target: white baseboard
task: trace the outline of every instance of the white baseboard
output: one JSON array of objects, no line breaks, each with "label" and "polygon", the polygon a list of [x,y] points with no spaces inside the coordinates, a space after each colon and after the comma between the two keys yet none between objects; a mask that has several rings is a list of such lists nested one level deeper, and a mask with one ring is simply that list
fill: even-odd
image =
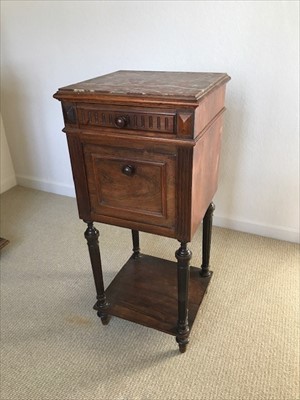
[{"label": "white baseboard", "polygon": [[[285,227],[281,227],[254,223],[250,221],[238,220],[216,215],[214,217],[214,225],[226,228],[244,232],[286,241],[299,243],[299,231]],[[73,185],[67,185],[49,181],[37,179],[29,176],[17,175],[17,181],[19,185],[39,190],[67,196],[71,197],[75,197],[75,190]]]},{"label": "white baseboard", "polygon": [[17,175],[17,183],[21,186],[29,187],[30,188],[48,192],[71,197],[75,197],[75,190],[73,185],[68,185],[55,182],[51,181],[43,180],[28,176],[21,175]]},{"label": "white baseboard", "polygon": [[276,239],[291,242],[300,243],[300,234],[297,230],[286,227],[281,227],[264,224],[259,224],[249,221],[232,219],[215,215],[213,220],[214,225],[238,231],[249,233],[257,235]]},{"label": "white baseboard", "polygon": [[0,191],[1,194],[5,192],[13,187],[17,185],[17,181],[15,176],[14,175],[12,176],[7,178],[3,180],[1,180]]}]

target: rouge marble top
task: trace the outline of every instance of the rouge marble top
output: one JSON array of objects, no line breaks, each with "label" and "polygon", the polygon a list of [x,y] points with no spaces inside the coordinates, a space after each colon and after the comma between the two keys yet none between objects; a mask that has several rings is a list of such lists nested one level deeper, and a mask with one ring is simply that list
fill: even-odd
[{"label": "rouge marble top", "polygon": [[59,91],[75,92],[79,95],[81,93],[92,93],[94,92],[110,96],[117,95],[125,96],[152,97],[161,97],[175,99],[198,100],[214,87],[226,82],[231,78],[225,73],[180,72],[150,71],[128,71],[122,70],[105,75],[60,88]]}]

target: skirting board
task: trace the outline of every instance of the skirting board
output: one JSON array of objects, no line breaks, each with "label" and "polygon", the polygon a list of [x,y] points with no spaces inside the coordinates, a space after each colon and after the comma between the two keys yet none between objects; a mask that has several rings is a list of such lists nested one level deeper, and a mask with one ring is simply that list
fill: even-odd
[{"label": "skirting board", "polygon": [[75,197],[75,190],[73,185],[69,185],[61,184],[56,182],[37,179],[33,177],[21,175],[16,175],[18,185],[31,188],[34,189],[57,194],[71,197]]},{"label": "skirting board", "polygon": [[10,177],[5,179],[1,180],[0,191],[1,194],[5,192],[13,187],[17,185],[17,181],[15,176],[14,175]]},{"label": "skirting board", "polygon": [[[248,233],[272,238],[285,241],[299,243],[300,239],[299,231],[285,227],[281,227],[270,225],[257,224],[250,221],[245,221],[227,218],[220,216],[216,212],[214,216],[214,225],[217,226],[230,229]],[[17,181],[19,185],[39,190],[67,196],[71,197],[75,197],[75,190],[73,185],[66,185],[44,180],[40,180],[32,177],[27,176],[17,175]]]},{"label": "skirting board", "polygon": [[300,236],[299,231],[285,227],[281,227],[269,225],[258,224],[248,221],[237,220],[219,216],[215,213],[213,221],[213,225],[234,230],[248,233],[261,236],[272,238],[285,241],[299,243],[300,241]]}]

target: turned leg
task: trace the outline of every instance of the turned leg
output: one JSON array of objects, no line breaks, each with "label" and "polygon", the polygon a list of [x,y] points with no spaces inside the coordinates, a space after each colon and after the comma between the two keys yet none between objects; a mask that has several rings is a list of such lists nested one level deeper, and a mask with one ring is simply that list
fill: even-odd
[{"label": "turned leg", "polygon": [[139,231],[135,230],[132,230],[132,234],[133,250],[133,258],[135,259],[140,257],[139,237]]},{"label": "turned leg", "polygon": [[202,251],[202,262],[200,274],[204,277],[207,277],[211,275],[211,271],[210,273],[209,268],[211,241],[212,227],[213,213],[215,209],[215,207],[214,203],[210,203],[210,204],[205,214],[203,221],[203,228]]},{"label": "turned leg", "polygon": [[176,251],[175,255],[177,259],[177,268],[178,290],[178,316],[177,331],[176,340],[179,345],[179,349],[181,353],[185,353],[187,345],[189,341],[188,308],[188,296],[189,278],[190,272],[189,263],[192,256],[191,251],[187,247],[187,243],[181,243],[180,248]]},{"label": "turned leg", "polygon": [[86,222],[88,226],[85,232],[85,237],[87,241],[89,252],[93,273],[95,284],[97,296],[97,302],[94,308],[98,311],[97,314],[101,319],[102,323],[105,325],[109,322],[109,318],[105,311],[108,305],[106,300],[104,288],[102,269],[100,253],[98,238],[99,238],[99,231],[93,226],[93,222],[87,221]]}]

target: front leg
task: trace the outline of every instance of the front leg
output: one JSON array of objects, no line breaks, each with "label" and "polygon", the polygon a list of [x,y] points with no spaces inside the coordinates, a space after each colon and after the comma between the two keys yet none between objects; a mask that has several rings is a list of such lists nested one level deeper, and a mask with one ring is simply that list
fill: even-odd
[{"label": "front leg", "polygon": [[93,222],[87,221],[88,226],[85,232],[85,237],[87,241],[89,252],[93,273],[95,284],[97,296],[97,302],[94,308],[98,311],[97,314],[101,319],[102,322],[105,326],[109,321],[109,317],[105,311],[108,305],[105,294],[104,287],[102,269],[98,237],[99,239],[99,231],[93,226]]},{"label": "front leg", "polygon": [[179,345],[179,349],[181,353],[185,353],[187,345],[189,341],[188,308],[188,291],[189,285],[190,267],[189,265],[192,255],[191,251],[187,247],[187,243],[182,242],[180,248],[176,251],[175,255],[177,259],[177,268],[178,290],[178,314],[177,333],[176,340]]}]

